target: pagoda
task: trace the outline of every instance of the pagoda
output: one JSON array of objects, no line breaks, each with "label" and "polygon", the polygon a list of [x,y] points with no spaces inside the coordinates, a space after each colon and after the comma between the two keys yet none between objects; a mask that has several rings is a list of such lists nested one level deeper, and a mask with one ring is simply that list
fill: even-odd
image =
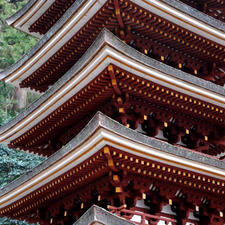
[{"label": "pagoda", "polygon": [[15,64],[0,74],[0,78],[4,81],[20,87],[43,93],[40,98],[14,119],[0,128],[0,142],[10,147],[38,154],[46,157],[45,161],[10,184],[0,191],[0,215],[33,223],[38,222],[42,225],[50,225],[93,224],[85,216],[98,212],[117,222],[110,223],[99,220],[97,224],[113,225],[122,223],[126,224],[211,225],[225,225],[225,34],[224,13],[225,3],[221,0],[205,0],[203,5],[194,1],[162,0],[75,0],[68,1],[56,0],[52,1],[30,0],[21,10],[7,20],[9,25],[42,39],[34,47]]}]

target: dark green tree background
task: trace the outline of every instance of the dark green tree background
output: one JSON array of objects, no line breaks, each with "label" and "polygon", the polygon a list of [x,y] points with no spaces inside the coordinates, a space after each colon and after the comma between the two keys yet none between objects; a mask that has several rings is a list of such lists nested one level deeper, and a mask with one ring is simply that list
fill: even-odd
[{"label": "dark green tree background", "polygon": [[[0,71],[4,71],[8,67],[13,64],[23,56],[38,40],[7,25],[5,20],[12,15],[22,7],[28,0],[0,0]],[[2,188],[12,181],[19,177],[22,174],[28,171],[40,163],[43,159],[37,156],[32,154],[28,154],[21,151],[13,150],[6,147],[7,146],[0,145],[0,188]],[[0,82],[0,126],[15,117],[24,108],[17,107],[18,102],[20,99],[15,97],[18,89],[8,84],[4,84],[3,82]],[[21,221],[9,220],[8,218],[0,218],[0,225],[25,225],[28,223]],[[26,93],[26,102],[25,107],[37,98],[38,96],[30,93]]]},{"label": "dark green tree background", "polygon": [[[5,0],[0,0],[0,71],[2,71],[20,59],[22,55],[26,53],[38,40],[34,38],[7,25],[5,21],[8,17],[12,15],[17,11],[25,4],[27,0],[19,1],[13,0],[9,1]],[[1,81],[0,86],[0,124],[10,119],[16,115],[20,110],[15,105],[16,103],[14,98],[16,89],[8,84],[3,84]],[[31,94],[27,95],[30,96]]]}]

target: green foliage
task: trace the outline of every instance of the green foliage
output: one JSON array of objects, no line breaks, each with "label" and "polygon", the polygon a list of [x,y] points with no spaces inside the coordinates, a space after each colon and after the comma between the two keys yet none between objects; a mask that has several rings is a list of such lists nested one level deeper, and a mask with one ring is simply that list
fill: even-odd
[{"label": "green foliage", "polygon": [[[16,104],[16,101],[14,97],[15,93],[15,87],[12,86],[12,85],[4,83],[0,81],[0,126],[6,123],[16,116],[21,110],[22,109],[15,109],[14,105]],[[35,93],[28,92],[27,95],[26,101],[26,105],[28,105],[39,98],[39,95]]]},{"label": "green foliage", "polygon": [[42,162],[44,158],[38,156],[33,154],[28,154],[22,151],[18,150],[13,150],[6,147],[0,144],[0,159],[1,157],[0,166],[1,170],[0,171],[0,188],[2,188],[10,182],[14,180],[24,173],[30,170],[36,166],[41,162]]},{"label": "green foliage", "polygon": [[10,120],[14,117],[16,113],[13,109],[13,104],[15,103],[14,96],[15,89],[11,85],[5,84],[2,82],[0,82],[0,124],[1,126],[4,122],[5,123]]},{"label": "green foliage", "polygon": [[28,224],[24,221],[10,220],[7,218],[0,218],[0,224],[3,225],[26,225]]},{"label": "green foliage", "polygon": [[[28,0],[0,0],[0,71],[2,71],[20,59],[37,41],[36,39],[26,34],[11,27],[6,24],[5,20],[21,8]],[[22,174],[30,170],[41,162],[43,158],[31,154],[23,153],[25,152],[10,149],[0,144],[0,188],[2,188],[10,182],[18,178]],[[15,92],[15,88],[11,85],[0,82],[0,125],[12,119],[18,112],[14,108],[15,101],[14,96]],[[22,221],[11,220],[7,218],[0,218],[0,225],[27,225],[27,223]],[[38,96],[28,92],[27,102],[28,104],[37,98]]]},{"label": "green foliage", "polygon": [[5,21],[6,19],[7,18],[13,14],[26,3],[26,1],[16,2],[15,4],[9,3],[5,0],[0,0],[0,71],[3,70],[9,66],[13,64],[20,59],[23,54],[24,54],[36,43],[37,39],[26,34],[7,25]]},{"label": "green foliage", "polygon": [[[0,0],[0,71],[4,70],[12,64],[19,60],[22,56],[24,54],[37,42],[37,39],[26,34],[7,25],[5,21],[6,19],[18,11],[28,0]],[[20,111],[16,111],[14,106],[16,102],[14,98],[15,88],[11,85],[0,82],[0,125],[12,119]],[[29,93],[28,94],[27,103],[30,103],[35,100],[39,96]]]},{"label": "green foliage", "polygon": [[[44,159],[44,158],[31,154],[28,154],[22,151],[18,150],[13,150],[6,147],[2,145],[0,145],[0,169],[1,167],[0,174],[0,188],[4,187],[9,183],[16,179],[26,172],[29,171],[36,166],[41,163]],[[9,220],[11,219],[5,218],[0,218],[0,225],[27,225],[27,223],[23,221]]]},{"label": "green foliage", "polygon": [[27,93],[26,104],[27,106],[38,99],[40,96],[39,94],[31,92],[29,92]]}]

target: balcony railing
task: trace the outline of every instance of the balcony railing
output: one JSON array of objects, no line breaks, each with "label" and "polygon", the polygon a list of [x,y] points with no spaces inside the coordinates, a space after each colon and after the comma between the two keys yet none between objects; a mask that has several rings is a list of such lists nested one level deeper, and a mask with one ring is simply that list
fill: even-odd
[{"label": "balcony railing", "polygon": [[171,218],[166,218],[162,216],[158,216],[149,214],[143,212],[130,210],[125,209],[123,206],[119,207],[108,206],[108,210],[109,209],[111,213],[113,213],[130,221],[133,222],[138,225],[156,225],[160,222],[165,225],[176,225],[176,220]]}]

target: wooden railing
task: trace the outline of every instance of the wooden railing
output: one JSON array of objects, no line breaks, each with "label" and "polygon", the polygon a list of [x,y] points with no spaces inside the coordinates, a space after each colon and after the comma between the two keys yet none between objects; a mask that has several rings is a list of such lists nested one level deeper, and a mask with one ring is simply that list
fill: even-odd
[{"label": "wooden railing", "polygon": [[132,222],[138,225],[156,225],[161,221],[165,223],[165,225],[176,225],[176,223],[175,219],[162,217],[163,216],[158,216],[145,213],[138,211],[128,210],[123,207],[118,207],[108,206],[108,208],[110,211],[110,212],[115,214],[118,216],[126,218],[133,218],[133,216],[139,216],[139,218],[141,218],[140,222],[133,221],[129,219]]}]

